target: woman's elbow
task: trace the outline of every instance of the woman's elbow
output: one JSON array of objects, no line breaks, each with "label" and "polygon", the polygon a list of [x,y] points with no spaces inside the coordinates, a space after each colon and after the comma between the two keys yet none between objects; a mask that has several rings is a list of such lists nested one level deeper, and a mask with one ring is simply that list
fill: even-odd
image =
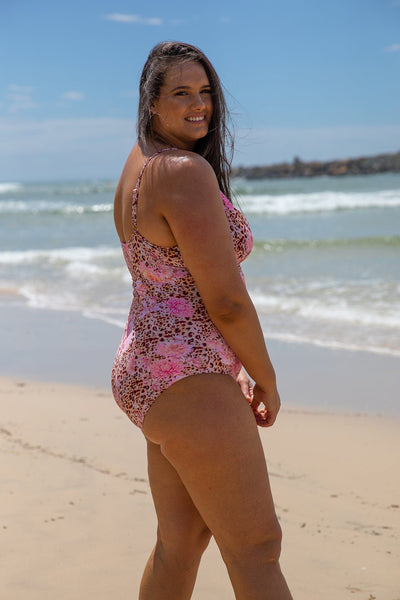
[{"label": "woman's elbow", "polygon": [[245,297],[233,297],[224,295],[224,296],[214,299],[210,306],[207,307],[209,313],[212,320],[227,324],[234,322],[239,319],[245,310],[247,302]]}]

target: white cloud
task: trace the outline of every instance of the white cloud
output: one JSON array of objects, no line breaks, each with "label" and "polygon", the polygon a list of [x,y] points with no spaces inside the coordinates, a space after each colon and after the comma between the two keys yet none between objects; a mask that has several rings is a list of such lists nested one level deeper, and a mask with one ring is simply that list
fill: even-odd
[{"label": "white cloud", "polygon": [[8,87],[9,92],[16,93],[26,94],[30,94],[34,92],[34,88],[31,86],[23,86],[15,84],[10,84]]},{"label": "white cloud", "polygon": [[135,23],[149,25],[157,26],[162,24],[162,19],[156,17],[148,18],[142,17],[138,15],[132,14],[128,14],[112,13],[114,14],[109,14],[104,17],[108,20],[123,23]]},{"label": "white cloud", "polygon": [[8,85],[7,100],[7,112],[14,115],[24,111],[32,109],[38,106],[33,99],[34,88],[30,86],[23,86],[15,84]]},{"label": "white cloud", "polygon": [[61,96],[62,99],[66,100],[77,101],[81,101],[85,99],[85,95],[83,92],[75,91],[66,91],[68,92],[64,92]]},{"label": "white cloud", "polygon": [[400,45],[399,43],[395,43],[395,44],[390,45],[384,48],[384,51],[387,52],[396,52],[400,51]]}]

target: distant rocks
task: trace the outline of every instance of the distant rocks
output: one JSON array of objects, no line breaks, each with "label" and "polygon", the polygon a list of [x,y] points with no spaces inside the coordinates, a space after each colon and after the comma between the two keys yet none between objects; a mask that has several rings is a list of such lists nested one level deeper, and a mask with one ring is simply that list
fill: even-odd
[{"label": "distant rocks", "polygon": [[232,169],[232,176],[250,179],[279,178],[310,177],[328,175],[333,176],[360,175],[384,173],[392,172],[396,173],[400,172],[400,152],[391,154],[384,154],[368,157],[364,157],[336,160],[324,162],[317,161],[305,162],[301,161],[299,157],[295,157],[292,163],[283,163],[267,166],[242,167],[240,166]]}]

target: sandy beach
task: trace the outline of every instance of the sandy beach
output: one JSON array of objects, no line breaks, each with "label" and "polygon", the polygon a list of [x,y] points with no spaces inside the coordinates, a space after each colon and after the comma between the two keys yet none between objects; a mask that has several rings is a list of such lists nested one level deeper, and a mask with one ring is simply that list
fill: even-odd
[{"label": "sandy beach", "polygon": [[[107,362],[121,331],[76,315],[23,309],[6,314],[3,329],[10,354],[21,361],[4,361],[0,381],[1,415],[0,426],[2,498],[0,511],[1,597],[10,600],[67,600],[94,597],[100,599],[136,597],[143,566],[154,542],[155,520],[147,479],[144,441],[141,433],[132,425],[115,404],[105,380]],[[400,600],[399,553],[400,499],[398,477],[400,418],[392,414],[369,414],[348,404],[344,411],[345,398],[364,390],[367,403],[380,397],[385,380],[395,396],[396,364],[388,357],[340,353],[326,354],[325,350],[272,345],[274,357],[278,363],[285,397],[289,397],[274,428],[261,431],[279,517],[284,531],[282,565],[296,600]],[[225,569],[213,542],[204,556],[193,600],[234,599]],[[326,386],[328,399],[336,394],[335,379],[347,390],[335,411],[326,409],[318,394]],[[54,327],[53,318],[61,334],[49,344]],[[376,366],[374,374],[366,370],[366,361]],[[12,318],[19,322],[18,336]],[[332,371],[332,383],[325,380]],[[69,354],[75,340],[75,353]]]}]

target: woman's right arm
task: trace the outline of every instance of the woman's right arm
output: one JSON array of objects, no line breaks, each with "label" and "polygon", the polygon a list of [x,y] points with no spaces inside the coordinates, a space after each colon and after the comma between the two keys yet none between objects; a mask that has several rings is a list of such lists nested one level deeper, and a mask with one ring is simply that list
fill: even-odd
[{"label": "woman's right arm", "polygon": [[256,412],[260,403],[265,403],[266,411],[258,411],[257,421],[264,426],[272,425],[279,411],[280,401],[277,390],[275,373],[269,357],[256,311],[240,275],[234,250],[232,238],[215,174],[209,164],[200,156],[190,153],[170,153],[163,161],[159,161],[156,178],[153,183],[151,193],[162,216],[166,220],[179,247],[184,261],[194,280],[211,319],[255,382],[253,408]]}]

